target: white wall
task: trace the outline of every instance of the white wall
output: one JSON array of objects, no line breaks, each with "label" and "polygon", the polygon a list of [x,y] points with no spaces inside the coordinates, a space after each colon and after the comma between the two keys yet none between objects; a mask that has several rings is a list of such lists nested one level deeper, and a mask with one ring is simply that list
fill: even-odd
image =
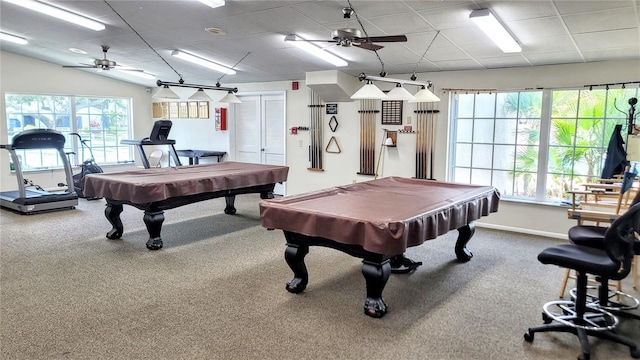
[{"label": "white wall", "polygon": [[[448,94],[442,93],[441,88],[483,88],[508,89],[581,87],[587,84],[633,81],[640,79],[640,60],[624,61],[467,71],[442,72],[418,74],[418,80],[432,80],[435,85],[435,93],[443,100],[435,106],[441,112],[437,115],[434,178],[445,181],[447,174],[449,132],[448,115]],[[152,126],[151,104],[153,100],[142,87],[71,69],[63,69],[59,66],[0,51],[2,65],[0,79],[2,113],[0,138],[6,139],[6,121],[4,111],[4,92],[59,93],[90,95],[111,95],[116,94],[134,97],[134,130],[136,139],[147,136]],[[328,125],[330,115],[324,115],[323,149],[333,135],[337,138],[342,150],[341,154],[323,153],[323,172],[309,171],[308,148],[310,144],[309,132],[301,131],[296,135],[286,134],[286,162],[290,169],[287,185],[288,195],[354,182],[369,180],[373,177],[359,175],[359,102],[340,102],[338,106],[338,128],[333,134]],[[566,209],[560,207],[502,201],[499,212],[483,219],[478,223],[502,229],[521,230],[537,234],[564,237],[568,228],[576,223],[566,218]],[[210,119],[179,119],[175,121],[170,135],[178,144],[189,143],[188,148],[199,148],[225,151],[220,145],[224,143],[229,153],[232,131],[215,131],[212,108],[228,105],[211,102],[210,107]],[[237,86],[240,94],[263,92],[284,91],[286,95],[286,131],[293,126],[309,126],[310,118],[308,89],[300,79],[300,90],[291,90],[291,81],[226,85],[230,87]],[[414,176],[415,135],[398,133],[398,147],[384,150],[379,176]],[[6,152],[0,152],[0,189],[5,190],[15,189],[15,178],[8,173],[8,157]],[[411,115],[415,127],[415,104],[404,102],[403,123]],[[383,133],[378,116],[376,144],[381,144]],[[188,89],[173,89],[186,99],[193,92]],[[410,75],[389,75],[389,77],[408,78]],[[379,83],[380,88],[390,84]],[[394,126],[384,125],[389,130]]]}]

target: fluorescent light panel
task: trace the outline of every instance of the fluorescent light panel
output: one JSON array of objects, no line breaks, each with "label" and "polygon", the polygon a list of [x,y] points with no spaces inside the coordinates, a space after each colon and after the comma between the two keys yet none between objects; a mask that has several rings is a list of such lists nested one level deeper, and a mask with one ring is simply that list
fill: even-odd
[{"label": "fluorescent light panel", "polygon": [[99,22],[90,19],[81,15],[37,1],[31,0],[2,0],[5,2],[11,3],[37,12],[76,24],[96,31],[100,31],[105,29],[105,25]]},{"label": "fluorescent light panel", "polygon": [[225,1],[223,0],[197,0],[200,2],[206,5],[212,7],[210,8],[215,8],[220,7],[225,5]]},{"label": "fluorescent light panel", "polygon": [[119,71],[126,74],[131,75],[142,78],[152,80],[156,78],[156,76],[152,74],[141,71],[134,71],[123,69],[115,69]]},{"label": "fluorescent light panel", "polygon": [[28,44],[28,41],[24,38],[12,35],[2,32],[0,32],[0,40],[12,42],[17,44],[24,45]]},{"label": "fluorescent light panel", "polygon": [[478,27],[505,53],[519,52],[523,51],[519,45],[511,35],[501,23],[492,13],[489,9],[473,10],[470,15],[470,19],[475,22]]},{"label": "fluorescent light panel", "polygon": [[332,54],[316,45],[309,42],[304,41],[304,39],[298,36],[295,36],[301,40],[297,41],[289,41],[294,45],[299,48],[319,58],[320,59],[330,63],[337,67],[341,67],[348,66],[348,62]]},{"label": "fluorescent light panel", "polygon": [[237,72],[234,70],[218,64],[206,59],[202,58],[180,51],[176,50],[171,53],[171,55],[183,60],[205,67],[209,68],[216,71],[229,75],[233,75]]}]

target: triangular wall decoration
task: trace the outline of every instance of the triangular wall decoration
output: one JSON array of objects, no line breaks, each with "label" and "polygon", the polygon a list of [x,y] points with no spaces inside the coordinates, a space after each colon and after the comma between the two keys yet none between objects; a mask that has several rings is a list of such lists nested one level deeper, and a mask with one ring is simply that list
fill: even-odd
[{"label": "triangular wall decoration", "polygon": [[[332,136],[327,145],[325,149],[326,152],[329,153],[341,153],[341,149],[339,145],[335,136]],[[332,148],[331,144],[332,146],[332,144],[336,145]],[[337,147],[337,150],[334,149]],[[332,149],[330,150],[331,147]]]}]

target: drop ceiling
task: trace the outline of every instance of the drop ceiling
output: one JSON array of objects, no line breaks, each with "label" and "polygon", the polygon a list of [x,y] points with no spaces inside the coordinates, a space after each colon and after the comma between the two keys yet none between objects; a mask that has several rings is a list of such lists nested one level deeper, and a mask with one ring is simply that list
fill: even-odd
[{"label": "drop ceiling", "polygon": [[[549,0],[529,1],[466,1],[460,0],[424,1],[350,1],[369,36],[406,34],[408,41],[403,43],[386,43],[377,53],[359,48],[332,46],[326,49],[348,61],[348,67],[338,68],[319,60],[283,40],[286,34],[296,34],[308,39],[329,39],[332,30],[345,27],[360,28],[355,17],[343,20],[342,9],[350,4],[346,1],[227,1],[224,7],[210,8],[196,0],[129,1],[107,0],[120,17],[102,0],[42,1],[83,14],[106,24],[105,31],[93,31],[4,2],[0,2],[0,31],[27,38],[29,45],[22,46],[3,41],[0,45],[2,50],[62,65],[81,65],[102,57],[101,45],[111,46],[107,57],[121,65],[142,69],[164,81],[177,82],[181,76],[188,83],[214,85],[218,80],[223,85],[253,82],[305,80],[305,72],[338,69],[355,76],[360,73],[377,74],[383,69],[390,74],[397,74],[590,62],[608,60],[638,59],[640,69],[640,0],[604,1]],[[522,46],[522,53],[503,54],[469,19],[470,11],[488,7],[501,19]],[[236,69],[236,75],[226,75],[171,57],[173,49],[188,52]],[[144,80],[116,71],[101,71],[102,75],[146,86],[155,86],[155,80]],[[226,34],[214,34],[204,30],[211,27],[221,29]],[[77,48],[87,51],[86,55],[73,53],[68,48]],[[66,69],[65,71],[98,71],[94,69]]]}]

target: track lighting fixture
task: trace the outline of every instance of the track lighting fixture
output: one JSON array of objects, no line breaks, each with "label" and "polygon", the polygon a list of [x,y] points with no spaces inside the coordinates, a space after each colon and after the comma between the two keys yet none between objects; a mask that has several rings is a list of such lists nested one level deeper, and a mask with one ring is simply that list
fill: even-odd
[{"label": "track lighting fixture", "polygon": [[[407,100],[410,102],[434,102],[441,100],[427,88],[431,87],[431,82],[424,82],[416,81],[415,75],[409,80],[391,78],[387,78],[383,76],[373,76],[362,73],[358,77],[360,81],[364,81],[367,83],[350,98],[355,99],[382,99]],[[396,83],[396,87],[386,95],[378,88],[373,83],[373,81],[378,81]],[[401,86],[405,84],[418,86],[422,89],[414,96]]]},{"label": "track lighting fixture", "polygon": [[227,91],[227,94],[223,98],[217,101],[221,102],[240,103],[241,101],[234,95],[238,90],[237,88],[223,87],[218,83],[214,86],[191,84],[186,83],[181,79],[177,82],[167,82],[159,80],[156,81],[157,86],[162,87],[153,97],[176,99],[181,98],[168,87],[178,87],[193,88],[197,89],[196,93],[190,97],[190,99],[208,101],[213,100],[203,91],[206,90]]}]

